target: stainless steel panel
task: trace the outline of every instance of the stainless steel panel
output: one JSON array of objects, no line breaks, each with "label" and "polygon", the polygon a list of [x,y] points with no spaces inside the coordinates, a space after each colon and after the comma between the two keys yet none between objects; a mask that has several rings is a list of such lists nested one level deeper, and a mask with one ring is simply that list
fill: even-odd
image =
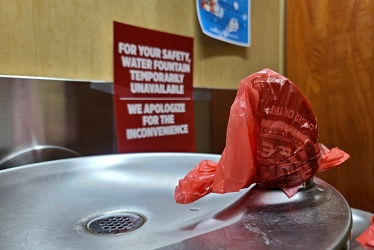
[{"label": "stainless steel panel", "polygon": [[[48,148],[54,147],[54,152],[49,151],[49,159],[58,159],[67,157],[66,152],[72,151],[79,155],[89,155],[115,153],[116,149],[113,109],[113,101],[112,94],[91,88],[91,82],[83,82],[43,79],[12,78],[2,77],[0,81],[0,161],[8,160],[11,155],[15,156],[28,149],[40,146]],[[36,158],[25,163],[37,162],[44,160]],[[43,156],[44,150],[39,151]]]},{"label": "stainless steel panel", "polygon": [[[2,76],[0,80],[0,169],[38,162],[78,156],[99,155],[117,153],[117,146],[113,100],[113,94],[112,83],[39,78]],[[194,89],[196,145],[197,152],[211,152],[210,125],[210,91],[206,89]]]}]

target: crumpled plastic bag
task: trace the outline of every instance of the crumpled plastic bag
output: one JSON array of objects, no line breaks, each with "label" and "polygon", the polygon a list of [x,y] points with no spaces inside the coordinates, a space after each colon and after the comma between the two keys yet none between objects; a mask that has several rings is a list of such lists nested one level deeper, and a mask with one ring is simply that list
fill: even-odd
[{"label": "crumpled plastic bag", "polygon": [[374,214],[371,219],[371,225],[362,233],[356,238],[356,241],[360,243],[363,247],[374,247]]},{"label": "crumpled plastic bag", "polygon": [[236,192],[243,188],[249,187],[253,183],[269,188],[281,188],[289,198],[296,194],[301,184],[309,179],[318,171],[322,171],[338,165],[347,160],[350,155],[337,148],[329,149],[318,142],[318,127],[316,118],[309,102],[296,85],[285,77],[269,69],[264,69],[249,76],[241,81],[234,101],[230,110],[226,136],[226,146],[218,162],[206,160],[202,161],[189,172],[179,183],[175,189],[175,199],[177,203],[183,204],[192,202],[212,192],[219,193]]}]

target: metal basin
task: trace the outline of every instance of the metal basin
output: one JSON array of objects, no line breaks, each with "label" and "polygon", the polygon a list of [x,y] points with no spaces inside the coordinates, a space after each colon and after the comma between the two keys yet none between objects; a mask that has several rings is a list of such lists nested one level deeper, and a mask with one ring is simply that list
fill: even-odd
[{"label": "metal basin", "polygon": [[0,171],[0,240],[2,249],[192,249],[305,249],[312,245],[316,249],[343,249],[349,239],[352,221],[350,209],[342,196],[332,187],[320,180],[311,188],[302,191],[290,200],[279,190],[265,190],[257,186],[253,186],[240,192],[221,195],[211,194],[191,204],[183,205],[176,204],[174,200],[174,189],[179,179],[201,160],[205,159],[218,160],[220,155],[179,153],[146,153],[85,157],[54,161],[23,166]]},{"label": "metal basin", "polygon": [[373,215],[372,213],[365,211],[357,209],[351,209],[352,211],[353,226],[352,229],[352,239],[351,250],[357,250],[372,249],[374,248],[366,247],[366,248],[360,245],[355,239],[362,233],[370,226],[370,222]]}]

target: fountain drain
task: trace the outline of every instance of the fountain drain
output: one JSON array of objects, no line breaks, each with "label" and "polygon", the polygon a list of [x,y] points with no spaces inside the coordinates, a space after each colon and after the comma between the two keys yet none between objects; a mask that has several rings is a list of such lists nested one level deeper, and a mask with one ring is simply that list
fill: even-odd
[{"label": "fountain drain", "polygon": [[87,230],[94,234],[103,235],[116,235],[133,231],[141,227],[144,223],[144,219],[140,216],[136,214],[130,213],[112,213],[97,217],[88,222],[86,226]]}]

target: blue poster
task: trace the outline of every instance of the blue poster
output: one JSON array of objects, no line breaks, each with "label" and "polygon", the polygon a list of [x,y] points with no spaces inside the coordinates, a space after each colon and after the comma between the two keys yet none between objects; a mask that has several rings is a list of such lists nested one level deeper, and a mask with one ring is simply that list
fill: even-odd
[{"label": "blue poster", "polygon": [[197,11],[199,20],[203,33],[213,38],[237,45],[249,47],[250,45],[250,0],[196,0]]}]

